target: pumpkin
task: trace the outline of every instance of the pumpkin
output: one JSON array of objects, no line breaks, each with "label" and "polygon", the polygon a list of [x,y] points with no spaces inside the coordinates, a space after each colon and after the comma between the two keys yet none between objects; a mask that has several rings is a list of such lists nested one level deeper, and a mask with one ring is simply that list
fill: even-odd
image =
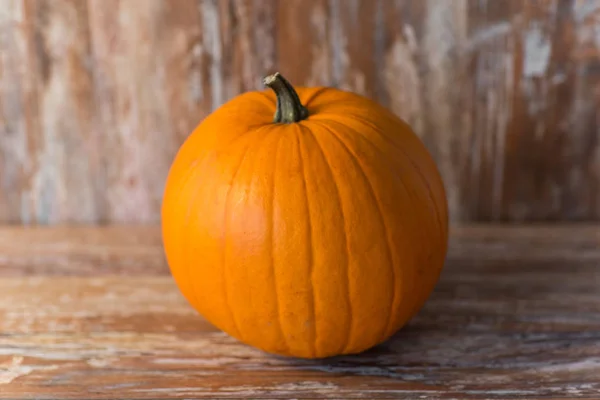
[{"label": "pumpkin", "polygon": [[362,352],[388,339],[414,316],[432,292],[444,264],[448,237],[447,203],[443,184],[434,160],[407,123],[377,103],[357,94],[328,87],[294,87],[278,73],[264,78],[265,90],[239,94],[206,117],[184,142],[173,161],[165,185],[161,219],[165,255],[176,284],[189,303],[214,326],[242,342],[269,353],[304,358],[319,358]]}]

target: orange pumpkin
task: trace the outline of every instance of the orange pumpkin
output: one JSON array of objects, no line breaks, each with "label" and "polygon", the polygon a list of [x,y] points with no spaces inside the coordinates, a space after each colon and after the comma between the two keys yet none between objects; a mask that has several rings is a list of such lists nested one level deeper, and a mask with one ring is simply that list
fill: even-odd
[{"label": "orange pumpkin", "polygon": [[437,282],[447,251],[448,227],[446,195],[437,167],[425,147],[405,122],[368,98],[332,88],[293,88],[280,74],[273,74],[263,81],[271,90],[244,93],[224,104],[200,123],[180,149],[172,165],[165,187],[162,211],[163,242],[168,263],[178,287],[194,308],[216,327],[247,344],[275,354],[309,358],[317,358],[361,352],[389,338],[421,308]]}]

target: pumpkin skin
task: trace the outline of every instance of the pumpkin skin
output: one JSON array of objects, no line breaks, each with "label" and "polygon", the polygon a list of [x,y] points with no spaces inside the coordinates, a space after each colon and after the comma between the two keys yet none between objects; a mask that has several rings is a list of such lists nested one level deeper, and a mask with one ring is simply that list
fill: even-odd
[{"label": "pumpkin skin", "polygon": [[362,352],[388,339],[416,314],[433,290],[443,266],[447,250],[448,232],[447,200],[439,172],[427,149],[405,122],[380,105],[362,96],[332,88],[299,87],[295,90],[309,114],[307,118],[293,123],[273,123],[277,102],[272,90],[248,92],[235,97],[204,119],[183,144],[173,162],[166,182],[162,210],[162,228],[165,256],[177,285],[190,304],[213,325],[242,342],[270,353],[305,358],[319,358]]}]

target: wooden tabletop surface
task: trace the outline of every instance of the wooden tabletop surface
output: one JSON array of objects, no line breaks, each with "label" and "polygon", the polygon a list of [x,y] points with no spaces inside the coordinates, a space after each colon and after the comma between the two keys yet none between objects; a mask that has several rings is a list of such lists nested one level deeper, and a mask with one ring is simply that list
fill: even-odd
[{"label": "wooden tabletop surface", "polygon": [[525,227],[453,226],[447,263],[439,285],[421,313],[390,341],[362,355],[319,361],[296,360],[267,355],[241,344],[210,326],[183,299],[170,276],[161,248],[160,232],[157,227],[0,228],[0,398],[79,399],[260,398],[402,398],[411,399],[600,398],[600,226],[530,226]]}]

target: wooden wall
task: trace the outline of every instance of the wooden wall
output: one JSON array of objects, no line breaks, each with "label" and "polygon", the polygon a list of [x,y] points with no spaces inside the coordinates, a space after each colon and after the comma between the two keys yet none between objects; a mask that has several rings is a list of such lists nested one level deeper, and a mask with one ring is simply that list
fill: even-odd
[{"label": "wooden wall", "polygon": [[0,0],[0,222],[47,223],[78,222],[158,222],[163,183],[173,155],[192,128],[209,112],[239,92],[260,88],[260,77],[277,69],[296,84],[331,85],[360,92],[377,99],[410,122],[435,156],[444,174],[453,220],[600,220],[600,0],[75,0]]}]

